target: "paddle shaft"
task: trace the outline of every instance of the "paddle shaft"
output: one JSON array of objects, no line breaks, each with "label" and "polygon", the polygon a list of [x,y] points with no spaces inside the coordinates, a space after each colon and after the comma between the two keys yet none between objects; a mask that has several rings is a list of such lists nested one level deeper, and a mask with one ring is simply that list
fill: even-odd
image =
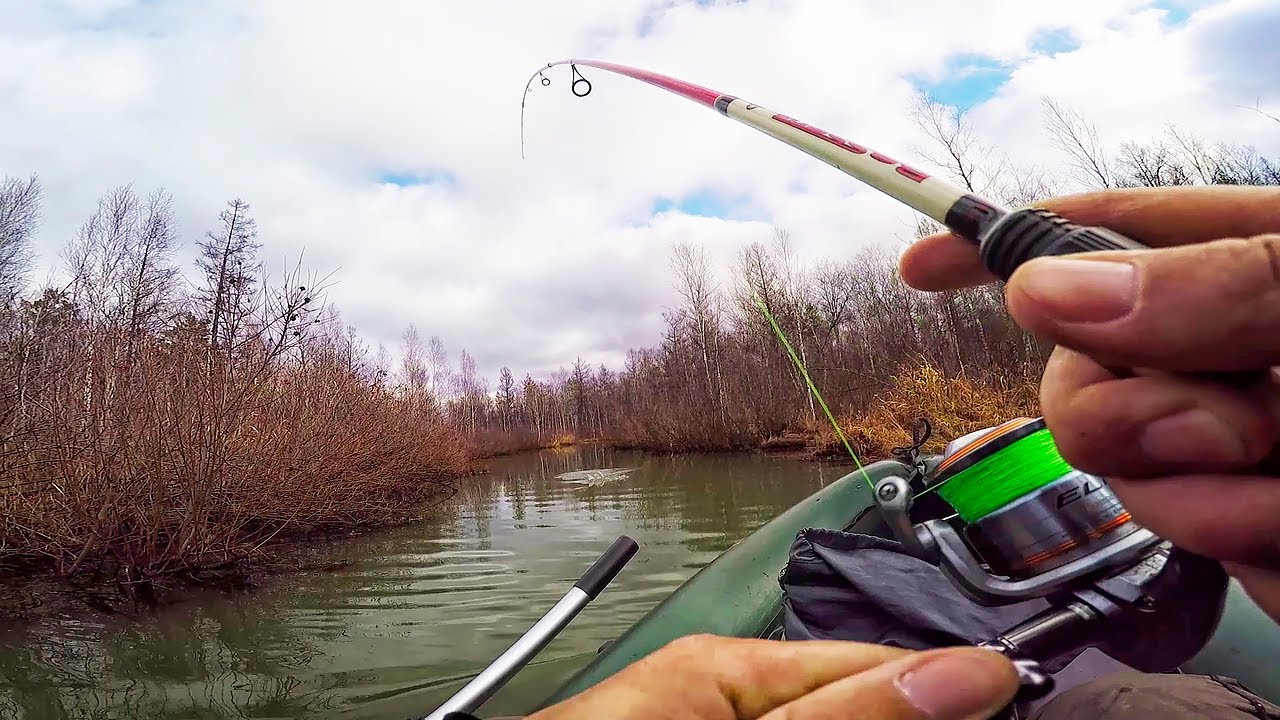
[{"label": "paddle shaft", "polygon": [[464,687],[423,720],[443,720],[450,713],[472,713],[502,687],[556,637],[616,576],[637,551],[638,543],[626,536],[620,536],[593,564],[558,602],[512,645]]}]

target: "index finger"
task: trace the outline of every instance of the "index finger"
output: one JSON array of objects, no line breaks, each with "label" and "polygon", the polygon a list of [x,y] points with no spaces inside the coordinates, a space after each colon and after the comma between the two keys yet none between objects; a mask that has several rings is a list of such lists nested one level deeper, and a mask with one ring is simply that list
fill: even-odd
[{"label": "index finger", "polygon": [[[1105,227],[1153,247],[1199,243],[1226,237],[1248,237],[1280,231],[1280,187],[1213,186],[1119,189],[1054,198],[1035,205],[1052,211],[1080,225]],[[955,235],[944,233],[926,237],[914,243],[900,259],[900,271],[905,282],[916,289],[932,291],[954,289],[993,282],[995,278],[983,268],[974,244]]]}]

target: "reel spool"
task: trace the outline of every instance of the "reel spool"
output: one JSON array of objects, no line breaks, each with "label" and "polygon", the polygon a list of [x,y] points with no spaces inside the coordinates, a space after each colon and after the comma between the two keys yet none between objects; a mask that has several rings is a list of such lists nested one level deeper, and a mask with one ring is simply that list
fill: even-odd
[{"label": "reel spool", "polygon": [[1006,605],[1052,594],[1102,572],[1135,562],[1162,542],[1154,534],[1136,525],[1103,478],[1074,469],[1061,457],[1043,418],[1018,418],[994,427],[978,431],[952,441],[935,469],[929,486],[957,512],[949,518],[916,524],[908,516],[914,499],[909,482],[894,476],[877,482],[875,499],[881,513],[907,552],[937,565],[959,589],[973,601],[986,606]]},{"label": "reel spool", "polygon": [[935,472],[935,489],[954,508],[965,523],[963,537],[994,574],[1020,579],[1043,573],[1089,555],[1140,530],[1103,478],[1075,470],[1061,457],[1043,419],[1017,418],[994,428],[977,431],[949,443]]}]

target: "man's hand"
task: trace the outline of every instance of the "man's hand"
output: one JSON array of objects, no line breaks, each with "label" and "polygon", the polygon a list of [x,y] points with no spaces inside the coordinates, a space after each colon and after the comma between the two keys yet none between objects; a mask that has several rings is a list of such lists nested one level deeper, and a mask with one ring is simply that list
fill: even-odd
[{"label": "man's hand", "polygon": [[788,642],[693,636],[679,639],[586,692],[531,716],[530,720],[834,720],[861,718],[872,720],[984,720],[1004,707],[1013,697],[1019,684],[1012,663],[994,651],[975,648],[952,648],[921,653],[876,645],[830,641]]},{"label": "man's hand", "polygon": [[[1219,559],[1271,616],[1280,621],[1280,478],[1255,466],[1275,448],[1280,430],[1280,402],[1273,367],[1280,366],[1280,188],[1207,187],[1121,190],[1058,199],[1042,205],[1076,223],[1110,228],[1158,249],[1035,259],[1020,267],[1007,283],[1006,302],[1017,323],[1057,345],[1041,383],[1042,412],[1065,458],[1079,469],[1107,477],[1138,523],[1188,550]],[[972,245],[954,236],[938,235],[920,240],[901,259],[901,272],[906,283],[922,290],[943,290],[990,282]],[[1194,373],[1258,370],[1264,379],[1249,387],[1235,387],[1198,377]]]}]

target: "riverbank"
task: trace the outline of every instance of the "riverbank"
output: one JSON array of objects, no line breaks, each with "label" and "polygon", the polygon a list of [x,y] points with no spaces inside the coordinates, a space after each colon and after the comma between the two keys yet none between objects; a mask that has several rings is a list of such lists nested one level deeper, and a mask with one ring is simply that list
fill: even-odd
[{"label": "riverbank", "polygon": [[280,577],[302,573],[339,571],[343,566],[326,558],[324,548],[359,538],[374,536],[422,522],[442,503],[459,491],[457,483],[442,483],[415,494],[419,499],[410,501],[410,495],[401,495],[380,517],[356,522],[333,522],[305,529],[277,530],[269,537],[251,544],[248,536],[221,561],[203,564],[193,562],[175,571],[137,577],[129,584],[114,558],[88,557],[79,573],[64,573],[52,562],[5,567],[0,577],[0,624],[26,623],[47,617],[84,617],[87,613],[102,616],[147,614],[189,601],[195,595],[211,593],[235,595],[258,590]]},{"label": "riverbank", "polygon": [[[456,491],[455,479],[472,474],[476,463],[470,441],[452,426],[433,399],[385,388],[374,375],[353,372],[337,338],[314,339],[301,356],[285,364],[260,346],[212,357],[201,334],[154,338],[94,334],[93,329],[74,325],[38,336],[33,356],[47,357],[48,365],[7,413],[7,431],[0,464],[0,578],[46,577],[81,595],[92,607],[153,607],[193,587],[238,589],[248,584],[281,543],[397,525],[419,516],[422,507]],[[71,353],[83,353],[62,364],[53,360]]]},{"label": "riverbank", "polygon": [[[0,574],[11,591],[0,594],[0,614],[24,614],[33,594],[13,590],[13,583],[40,576],[96,610],[115,612],[166,604],[194,589],[245,591],[289,561],[288,544],[373,532],[419,520],[427,509],[459,490],[453,479],[482,471],[483,462],[543,449],[569,452],[582,446],[663,454],[760,452],[805,460],[849,461],[848,451],[830,426],[805,416],[777,433],[737,431],[724,443],[632,423],[631,432],[583,439],[565,432],[542,437],[526,433],[490,433],[466,437],[444,423],[432,407],[383,394],[371,393],[346,400],[381,404],[369,411],[380,423],[322,425],[343,452],[316,452],[322,443],[291,443],[291,459],[278,444],[241,445],[239,460],[227,461],[224,473],[199,483],[140,477],[132,483],[105,483],[100,476],[7,496],[6,547]],[[925,365],[896,375],[889,387],[858,412],[838,414],[841,429],[861,462],[889,458],[894,448],[912,444],[912,428],[920,417],[929,419],[934,431],[922,450],[937,453],[951,438],[1019,416],[1036,414],[1036,387],[1029,383],[1009,390],[962,378],[949,378]],[[274,416],[291,427],[311,416],[295,410]],[[270,471],[284,461],[293,472]]]},{"label": "riverbank", "polygon": [[596,436],[584,438],[565,432],[543,436],[527,430],[486,431],[473,438],[480,459],[503,457],[523,452],[591,445],[661,454],[744,452],[758,451],[817,460],[849,459],[850,448],[861,459],[875,460],[890,457],[894,448],[913,444],[913,431],[921,418],[928,420],[933,431],[922,449],[926,452],[940,452],[949,440],[981,428],[993,426],[1015,417],[1038,415],[1038,385],[1028,381],[1007,386],[961,377],[948,377],[928,363],[905,368],[893,376],[873,399],[853,411],[837,408],[837,421],[851,447],[846,448],[817,406],[777,430],[764,427],[744,416],[728,416],[712,422],[674,424],[664,418],[630,418]]}]

